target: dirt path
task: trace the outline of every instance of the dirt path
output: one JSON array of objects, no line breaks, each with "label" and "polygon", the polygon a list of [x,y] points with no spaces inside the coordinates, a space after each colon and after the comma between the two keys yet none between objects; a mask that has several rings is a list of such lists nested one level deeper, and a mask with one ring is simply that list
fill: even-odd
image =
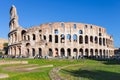
[{"label": "dirt path", "polygon": [[9,75],[7,74],[0,73],[0,79],[9,77]]},{"label": "dirt path", "polygon": [[81,65],[79,64],[73,64],[69,65],[60,67],[54,68],[49,72],[49,77],[50,75],[51,80],[68,80],[66,79],[65,79],[58,74],[58,72],[62,69],[67,67]]}]

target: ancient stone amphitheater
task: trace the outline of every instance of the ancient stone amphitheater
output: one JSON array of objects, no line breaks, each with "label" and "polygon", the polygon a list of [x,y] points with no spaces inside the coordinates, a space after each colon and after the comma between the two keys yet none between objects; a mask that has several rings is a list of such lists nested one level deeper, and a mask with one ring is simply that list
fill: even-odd
[{"label": "ancient stone amphitheater", "polygon": [[108,58],[113,56],[114,55],[114,51],[113,40],[112,36],[111,36],[106,33],[106,29],[99,26],[94,25],[90,24],[86,24],[73,22],[58,22],[52,23],[42,24],[39,26],[34,26],[30,28],[26,29],[22,28],[18,23],[18,19],[17,12],[15,6],[12,6],[10,10],[10,21],[9,25],[10,27],[10,31],[8,35],[9,39],[9,50],[8,54],[11,56],[17,56],[15,57],[22,56],[32,58],[36,56],[41,57],[81,57],[89,57],[104,58]]}]

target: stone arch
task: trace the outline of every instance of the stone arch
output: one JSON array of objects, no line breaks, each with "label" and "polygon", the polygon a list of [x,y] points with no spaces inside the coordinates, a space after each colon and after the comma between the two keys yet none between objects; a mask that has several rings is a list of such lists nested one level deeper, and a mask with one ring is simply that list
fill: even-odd
[{"label": "stone arch", "polygon": [[98,42],[98,38],[96,36],[95,38],[95,42],[97,45]]},{"label": "stone arch", "polygon": [[58,35],[59,32],[58,29],[55,29],[54,32],[54,34]]},{"label": "stone arch", "polygon": [[103,44],[105,47],[105,38],[103,38]]},{"label": "stone arch", "polygon": [[55,35],[55,43],[58,43],[58,35]]},{"label": "stone arch", "polygon": [[79,55],[83,57],[83,49],[81,47],[79,50]]},{"label": "stone arch", "polygon": [[26,43],[26,47],[30,47],[31,46],[30,43]]},{"label": "stone arch", "polygon": [[80,35],[79,38],[79,43],[82,44],[83,42],[83,36]]},{"label": "stone arch", "polygon": [[89,50],[87,49],[85,49],[85,57],[88,57],[89,55]]},{"label": "stone arch", "polygon": [[32,48],[32,55],[34,58],[35,54],[35,50],[36,49]]},{"label": "stone arch", "polygon": [[22,30],[21,33],[22,40],[24,40],[24,36],[26,32],[25,30]]},{"label": "stone arch", "polygon": [[52,42],[52,35],[49,35],[49,42]]},{"label": "stone arch", "polygon": [[68,57],[71,56],[71,49],[69,47],[67,50],[67,55]]},{"label": "stone arch", "polygon": [[90,42],[93,43],[93,36],[90,36]]},{"label": "stone arch", "polygon": [[71,35],[69,34],[67,34],[67,41],[68,39],[71,43]]},{"label": "stone arch", "polygon": [[98,51],[99,50],[95,49],[95,56],[98,57]]},{"label": "stone arch", "polygon": [[103,50],[103,56],[105,59],[105,50]]},{"label": "stone arch", "polygon": [[100,48],[99,52],[101,58],[102,56],[102,50]]},{"label": "stone arch", "polygon": [[73,36],[73,41],[76,42],[77,42],[77,35],[75,33]]},{"label": "stone arch", "polygon": [[99,45],[102,45],[102,38],[99,38]]},{"label": "stone arch", "polygon": [[49,54],[48,54],[51,58],[53,56],[53,52],[51,48],[49,48]]},{"label": "stone arch", "polygon": [[90,55],[92,58],[94,54],[92,53],[94,53],[93,49],[90,49]]},{"label": "stone arch", "polygon": [[61,34],[61,43],[65,43],[65,35],[63,34]]},{"label": "stone arch", "polygon": [[31,36],[27,35],[29,41],[30,41],[30,37]]},{"label": "stone arch", "polygon": [[29,56],[30,54],[30,50],[31,49],[27,48],[27,54],[25,55]]},{"label": "stone arch", "polygon": [[78,33],[80,34],[83,34],[83,31],[81,30],[80,29]]},{"label": "stone arch", "polygon": [[46,40],[46,36],[45,35],[43,36],[44,40]]},{"label": "stone arch", "polygon": [[65,56],[65,52],[64,48],[61,48],[61,57],[64,57]]},{"label": "stone arch", "polygon": [[89,40],[87,34],[85,37],[85,44],[88,44]]},{"label": "stone arch", "polygon": [[33,40],[36,40],[36,38],[35,34],[32,34],[33,38]]},{"label": "stone arch", "polygon": [[58,48],[55,48],[55,54],[56,58],[58,55],[59,57]]},{"label": "stone arch", "polygon": [[38,54],[41,58],[42,56],[42,48],[39,48],[39,54]]},{"label": "stone arch", "polygon": [[78,54],[77,48],[75,48],[73,49],[73,53],[77,58]]}]

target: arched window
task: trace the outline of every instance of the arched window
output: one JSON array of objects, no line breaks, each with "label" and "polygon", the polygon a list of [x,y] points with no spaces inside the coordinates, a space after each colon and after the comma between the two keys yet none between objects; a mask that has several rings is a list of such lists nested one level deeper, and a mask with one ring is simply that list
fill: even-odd
[{"label": "arched window", "polygon": [[58,43],[58,35],[55,35],[55,43]]},{"label": "arched window", "polygon": [[83,34],[83,31],[81,30],[79,30],[79,34]]},{"label": "arched window", "polygon": [[65,52],[64,48],[61,48],[61,57],[64,57],[65,56]]},{"label": "arched window", "polygon": [[77,35],[75,33],[73,36],[73,41],[77,42]]},{"label": "arched window", "polygon": [[79,43],[82,44],[83,42],[83,37],[81,36],[79,36]]},{"label": "arched window", "polygon": [[46,36],[44,34],[44,40],[46,40]]},{"label": "arched window", "polygon": [[64,23],[61,23],[61,27],[65,28],[63,27],[65,27]]},{"label": "arched window", "polygon": [[102,38],[99,38],[99,45],[102,45]]},{"label": "arched window", "polygon": [[34,58],[35,54],[35,50],[36,49],[32,48],[32,55]]},{"label": "arched window", "polygon": [[49,35],[49,42],[52,42],[52,35]]},{"label": "arched window", "polygon": [[61,43],[64,43],[65,41],[65,35],[63,34],[61,34]]},{"label": "arched window", "polygon": [[85,43],[88,44],[88,36],[86,34],[85,39]]},{"label": "arched window", "polygon": [[30,41],[30,36],[29,35],[27,36],[29,41]]},{"label": "arched window", "polygon": [[69,47],[67,50],[67,56],[71,56],[71,49]]},{"label": "arched window", "polygon": [[75,30],[77,27],[75,23],[73,27]]},{"label": "arched window", "polygon": [[103,44],[105,47],[105,38],[103,38]]},{"label": "arched window", "polygon": [[97,45],[98,42],[98,38],[96,36],[95,38],[95,42]]},{"label": "arched window", "polygon": [[52,49],[50,47],[49,50],[49,56],[51,56],[52,58],[53,54]]},{"label": "arched window", "polygon": [[67,38],[70,42],[71,40],[71,35],[69,34],[67,34]]},{"label": "arched window", "polygon": [[33,36],[33,40],[36,40],[36,37],[34,33]]},{"label": "arched window", "polygon": [[90,36],[90,42],[94,43],[93,42],[93,36]]},{"label": "arched window", "polygon": [[56,35],[60,33],[59,32],[56,28],[54,31],[54,32]]}]

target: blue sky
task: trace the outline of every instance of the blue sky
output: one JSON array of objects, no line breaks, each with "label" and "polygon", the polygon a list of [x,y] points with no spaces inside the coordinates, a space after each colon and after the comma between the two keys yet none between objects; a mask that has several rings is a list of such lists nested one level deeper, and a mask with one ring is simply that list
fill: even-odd
[{"label": "blue sky", "polygon": [[39,25],[43,23],[54,22],[78,22],[83,23],[94,24],[100,26],[101,26],[107,29],[107,33],[113,36],[114,40],[114,43],[115,47],[120,47],[120,0],[1,0],[0,3],[0,37],[2,38],[6,38],[7,40],[7,35],[9,32],[9,23],[10,17],[9,12],[10,8],[13,4],[16,6],[19,18],[19,24],[25,28],[28,28],[32,26]]}]

